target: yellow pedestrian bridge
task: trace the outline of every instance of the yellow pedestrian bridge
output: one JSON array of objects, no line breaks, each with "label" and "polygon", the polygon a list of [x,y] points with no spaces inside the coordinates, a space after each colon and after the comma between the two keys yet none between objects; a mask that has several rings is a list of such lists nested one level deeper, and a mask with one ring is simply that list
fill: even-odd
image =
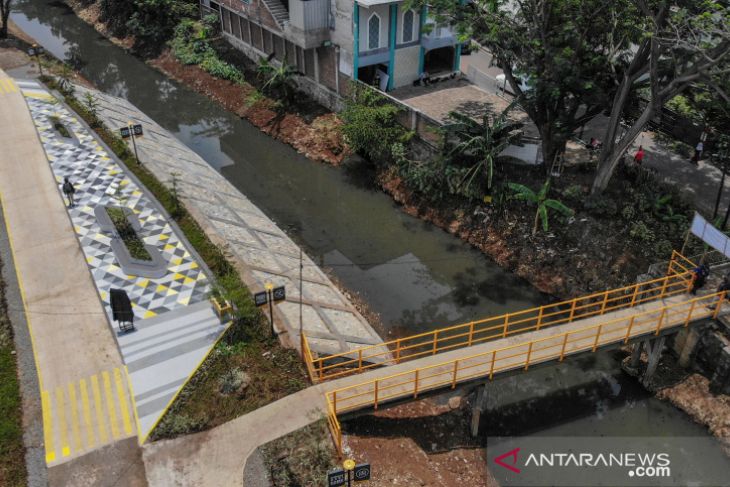
[{"label": "yellow pedestrian bridge", "polygon": [[311,353],[305,336],[300,337],[303,354],[311,379],[317,383],[359,374],[337,382],[326,394],[329,425],[337,448],[341,452],[343,439],[337,415],[368,408],[376,409],[383,403],[415,399],[421,394],[475,380],[492,380],[496,375],[522,370],[526,371],[532,366],[552,361],[562,361],[569,356],[587,352],[595,352],[598,348],[627,343],[631,340],[668,334],[699,320],[717,316],[725,299],[724,291],[696,297],[689,293],[692,283],[692,269],[697,265],[677,252],[673,252],[665,277],[569,300],[401,338],[377,345],[352,349],[346,353],[317,357]]}]

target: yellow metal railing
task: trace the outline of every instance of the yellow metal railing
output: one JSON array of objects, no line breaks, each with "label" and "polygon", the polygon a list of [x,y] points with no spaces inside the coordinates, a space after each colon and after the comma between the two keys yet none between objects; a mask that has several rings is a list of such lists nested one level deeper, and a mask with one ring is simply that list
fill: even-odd
[{"label": "yellow metal railing", "polygon": [[[696,265],[676,251],[672,255],[665,277],[555,303],[426,332],[385,342],[380,344],[356,348],[345,352],[313,358],[310,352],[306,360],[311,360],[310,375],[314,382],[334,379],[384,365],[391,365],[458,348],[466,347],[492,340],[563,324],[622,309],[629,308],[648,302],[687,292],[691,282],[690,270]],[[306,345],[306,336],[302,340]]]},{"label": "yellow metal railing", "polygon": [[663,329],[680,326],[688,326],[691,321],[711,316],[716,318],[725,299],[725,291],[703,296],[585,327],[488,351],[371,380],[327,392],[328,419],[336,446],[340,451],[342,434],[337,414],[369,407],[377,409],[378,405],[386,401],[409,397],[417,398],[419,393],[448,386],[455,388],[456,384],[482,377],[492,380],[496,374],[510,370],[528,369],[532,365],[553,360],[561,361],[568,355],[588,351],[595,352],[598,347],[612,343],[628,342],[632,337],[653,334],[658,336]]}]

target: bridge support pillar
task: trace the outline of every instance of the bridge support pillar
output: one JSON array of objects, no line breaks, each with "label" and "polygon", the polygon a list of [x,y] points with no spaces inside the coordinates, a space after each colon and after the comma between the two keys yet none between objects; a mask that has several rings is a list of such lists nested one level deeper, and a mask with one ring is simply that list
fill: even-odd
[{"label": "bridge support pillar", "polygon": [[701,335],[695,327],[686,328],[686,333],[682,347],[679,353],[679,365],[684,368],[687,368],[690,364],[690,359],[695,349]]},{"label": "bridge support pillar", "polygon": [[646,388],[650,383],[655,372],[664,347],[665,338],[664,336],[654,339],[648,339],[644,341],[644,346],[647,352],[648,357],[647,366],[642,379],[642,382]]},{"label": "bridge support pillar", "polygon": [[637,370],[640,364],[641,355],[643,342],[638,342],[632,345],[632,350],[629,365],[633,370]]},{"label": "bridge support pillar", "polygon": [[482,414],[486,409],[487,405],[487,383],[482,386],[478,387],[476,399],[472,407],[471,433],[472,437],[477,437],[478,435],[480,419]]}]

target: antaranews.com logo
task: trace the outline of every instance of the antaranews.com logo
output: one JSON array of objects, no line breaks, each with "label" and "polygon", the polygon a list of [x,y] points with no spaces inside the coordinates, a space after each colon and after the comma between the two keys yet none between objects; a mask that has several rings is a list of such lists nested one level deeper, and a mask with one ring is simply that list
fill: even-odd
[{"label": "antaranews.com logo", "polygon": [[693,485],[703,487],[728,486],[726,473],[730,471],[730,460],[712,437],[517,437],[501,438],[489,437],[487,441],[488,468],[501,485],[535,487],[559,486],[563,487],[624,486],[628,487],[681,486]]},{"label": "antaranews.com logo", "polygon": [[[596,454],[584,452],[553,452],[551,453],[529,453],[524,461],[524,466],[559,468],[574,467],[590,468],[603,467],[618,467],[625,468],[628,477],[671,477],[671,461],[670,456],[667,452],[657,453],[643,453],[627,452],[615,454],[611,453],[606,454],[600,453]],[[515,473],[521,473],[519,457],[521,448],[517,447],[494,458],[495,464]]]}]

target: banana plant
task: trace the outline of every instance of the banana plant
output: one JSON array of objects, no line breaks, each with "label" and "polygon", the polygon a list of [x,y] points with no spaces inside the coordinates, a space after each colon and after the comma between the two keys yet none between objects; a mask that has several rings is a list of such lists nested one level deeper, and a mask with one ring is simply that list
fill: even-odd
[{"label": "banana plant", "polygon": [[532,232],[532,236],[537,233],[540,220],[542,220],[543,231],[548,231],[548,216],[549,210],[554,210],[566,216],[572,216],[574,211],[556,199],[547,198],[550,186],[550,181],[548,178],[538,192],[533,191],[532,189],[524,185],[516,183],[508,183],[508,187],[512,192],[510,199],[524,201],[528,203],[533,204],[537,207]]},{"label": "banana plant", "polygon": [[447,139],[454,136],[459,142],[446,154],[453,159],[467,156],[477,160],[464,173],[459,183],[463,194],[472,193],[471,188],[475,181],[483,177],[486,181],[487,194],[491,191],[498,156],[511,144],[519,145],[522,134],[523,123],[513,121],[508,118],[508,114],[517,103],[513,102],[498,115],[491,118],[488,113],[484,114],[480,122],[467,115],[456,112],[449,112],[449,118],[452,123],[444,127]]}]

